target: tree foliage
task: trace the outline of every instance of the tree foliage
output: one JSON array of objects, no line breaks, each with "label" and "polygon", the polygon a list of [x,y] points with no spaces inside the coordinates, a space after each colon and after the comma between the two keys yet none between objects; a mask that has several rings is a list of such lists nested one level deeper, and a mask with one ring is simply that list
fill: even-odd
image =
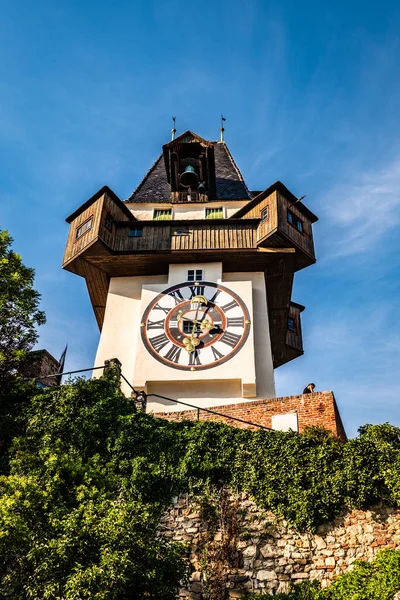
[{"label": "tree foliage", "polygon": [[[215,490],[225,486],[247,492],[260,507],[275,512],[297,529],[313,531],[319,524],[331,520],[345,507],[363,508],[380,501],[399,505],[400,459],[400,430],[389,425],[363,427],[359,437],[342,444],[326,431],[311,429],[303,435],[271,431],[245,431],[214,422],[194,422],[172,423],[136,411],[131,401],[120,393],[118,379],[111,376],[97,380],[79,381],[54,389],[29,391],[23,417],[24,432],[13,440],[7,474],[0,477],[0,598],[22,600],[27,598],[75,600],[85,598],[112,600],[174,598],[181,578],[185,575],[184,551],[180,544],[172,543],[157,533],[160,517],[175,495],[185,491],[210,501]],[[293,598],[312,598],[303,586]],[[309,593],[323,592],[311,586]],[[332,595],[332,600],[346,597]]]},{"label": "tree foliage", "polygon": [[23,264],[21,257],[11,249],[12,239],[6,230],[0,230],[0,386],[4,386],[9,374],[13,372],[26,357],[26,353],[30,351],[37,340],[36,326],[45,323],[44,313],[38,309],[40,296],[33,288],[34,278],[34,271]]},{"label": "tree foliage", "polygon": [[[27,421],[26,434],[15,440],[10,466],[11,474],[0,478],[0,521],[1,525],[0,548],[1,576],[0,597],[5,599],[46,598],[112,600],[134,598],[175,598],[178,582],[185,572],[181,544],[170,544],[156,533],[162,503],[157,496],[164,496],[154,489],[152,494],[143,494],[140,475],[141,449],[145,443],[146,425],[138,428],[136,411],[121,393],[114,379],[101,379],[86,383],[82,381],[54,390],[48,389],[34,396],[26,414]],[[140,483],[135,482],[134,473],[137,469]]]}]

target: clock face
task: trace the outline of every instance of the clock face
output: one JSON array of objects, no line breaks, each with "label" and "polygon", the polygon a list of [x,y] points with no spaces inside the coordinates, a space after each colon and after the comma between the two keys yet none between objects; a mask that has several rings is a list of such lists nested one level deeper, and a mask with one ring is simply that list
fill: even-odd
[{"label": "clock face", "polygon": [[161,293],[150,303],[142,317],[141,330],[142,341],[150,354],[160,362],[175,369],[194,371],[202,370],[218,366],[233,357],[243,347],[250,330],[250,321],[248,309],[239,296],[224,286],[210,282],[182,283],[171,287]]}]

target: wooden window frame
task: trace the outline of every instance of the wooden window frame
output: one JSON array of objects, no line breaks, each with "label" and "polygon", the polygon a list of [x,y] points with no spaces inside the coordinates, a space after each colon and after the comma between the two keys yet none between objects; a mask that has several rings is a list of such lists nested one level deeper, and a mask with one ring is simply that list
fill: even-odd
[{"label": "wooden window frame", "polygon": [[[269,205],[267,205],[263,207],[260,212],[261,223],[267,222],[269,219]],[[266,216],[263,216],[263,212],[266,212]]]},{"label": "wooden window frame", "polygon": [[[107,211],[105,216],[104,227],[110,232],[112,232],[113,228],[114,220],[112,215],[110,211]],[[107,224],[107,219],[109,219],[110,225],[109,227]]]},{"label": "wooden window frame", "polygon": [[81,224],[76,227],[75,232],[75,238],[74,243],[75,243],[79,240],[87,233],[92,230],[92,227],[91,226],[84,231],[83,233],[78,236],[78,231],[86,224],[90,221],[93,221],[93,215],[94,217],[93,213],[91,216],[86,219]]},{"label": "wooden window frame", "polygon": [[[217,220],[226,218],[225,217],[225,208],[222,204],[222,206],[212,207],[205,207],[205,211],[204,215],[205,219],[210,220],[215,219]],[[217,217],[213,216],[213,217],[207,215],[207,212],[210,211],[219,211],[222,210],[222,215],[221,217]]]},{"label": "wooden window frame", "polygon": [[[173,218],[174,212],[172,207],[168,208],[153,208],[153,220],[158,221],[169,221],[173,220]],[[157,211],[170,212],[170,218],[166,219],[156,218],[155,216]]]},{"label": "wooden window frame", "polygon": [[[199,269],[193,268],[195,269],[188,269],[187,272],[187,281],[190,282],[197,282],[204,281],[204,269]],[[191,279],[189,275],[189,274],[192,270],[194,279]],[[198,272],[201,272],[201,278],[198,278],[197,276]]]},{"label": "wooden window frame", "polygon": [[[304,220],[300,219],[295,213],[288,208],[287,211],[287,220],[288,224],[292,226],[299,234],[304,235],[305,235],[304,226]],[[293,216],[296,221],[296,224],[289,220],[289,214]],[[297,226],[297,222],[301,223],[301,230],[299,230]]]},{"label": "wooden window frame", "polygon": [[[140,226],[136,227],[133,227],[128,230],[128,237],[131,238],[139,238],[143,236],[143,228]],[[140,235],[131,235],[131,231],[140,232]]]},{"label": "wooden window frame", "polygon": [[[289,316],[288,319],[288,331],[292,333],[296,334],[298,333],[297,318],[292,316]],[[291,329],[289,326],[289,321],[292,321],[293,323],[293,327],[295,328]]]}]

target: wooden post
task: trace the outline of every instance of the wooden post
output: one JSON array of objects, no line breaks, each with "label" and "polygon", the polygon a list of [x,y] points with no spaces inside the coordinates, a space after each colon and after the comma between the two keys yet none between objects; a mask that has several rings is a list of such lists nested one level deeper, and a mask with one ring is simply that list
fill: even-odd
[{"label": "wooden post", "polygon": [[104,375],[114,369],[118,372],[119,377],[121,376],[121,372],[122,364],[117,358],[113,358],[104,361],[104,371],[103,373]]}]

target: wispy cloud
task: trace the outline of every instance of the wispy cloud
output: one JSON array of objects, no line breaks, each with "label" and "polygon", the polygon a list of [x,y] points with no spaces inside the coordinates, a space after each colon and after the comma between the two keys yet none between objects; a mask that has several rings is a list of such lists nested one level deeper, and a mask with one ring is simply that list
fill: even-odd
[{"label": "wispy cloud", "polygon": [[400,224],[400,157],[396,157],[389,165],[375,172],[353,174],[351,179],[333,187],[323,199],[322,208],[327,223],[335,225],[335,242],[334,249],[330,251],[330,258],[353,255],[375,249],[377,244],[385,236],[392,234]]}]

